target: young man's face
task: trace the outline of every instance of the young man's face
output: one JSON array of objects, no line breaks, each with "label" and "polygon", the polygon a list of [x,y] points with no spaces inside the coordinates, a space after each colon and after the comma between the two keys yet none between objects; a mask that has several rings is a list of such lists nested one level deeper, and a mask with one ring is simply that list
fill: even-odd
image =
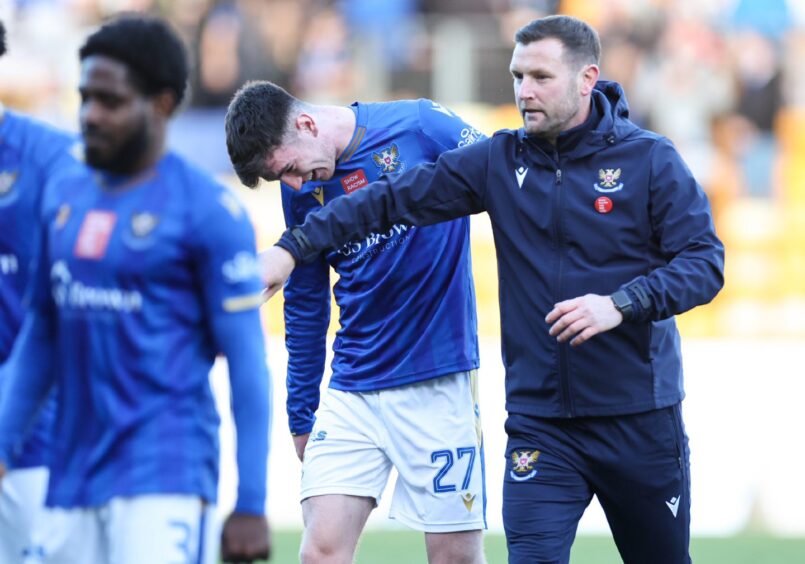
[{"label": "young man's face", "polygon": [[517,42],[513,52],[510,69],[514,82],[515,99],[522,116],[526,132],[530,135],[541,137],[555,138],[559,133],[580,124],[582,112],[582,74],[585,67],[577,68],[564,58],[564,47],[560,40],[553,38],[547,38],[524,45]]},{"label": "young man's face", "polygon": [[338,152],[330,134],[321,127],[328,127],[317,122],[309,113],[301,113],[296,116],[284,137],[283,143],[265,160],[265,169],[264,180],[279,180],[296,190],[300,190],[304,182],[315,181],[325,181],[331,179],[335,170]]},{"label": "young man's face", "polygon": [[79,116],[81,131],[85,147],[85,158],[88,164],[99,169],[121,174],[134,171],[149,148],[151,125],[154,113],[151,100],[138,91],[132,83],[126,65],[116,59],[94,54],[82,60],[79,88],[81,103]]}]

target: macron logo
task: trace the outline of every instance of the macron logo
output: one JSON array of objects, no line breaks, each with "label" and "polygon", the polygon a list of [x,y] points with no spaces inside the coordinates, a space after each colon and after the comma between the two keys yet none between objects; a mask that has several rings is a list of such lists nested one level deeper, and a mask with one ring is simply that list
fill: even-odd
[{"label": "macron logo", "polygon": [[665,502],[669,509],[672,513],[675,519],[677,517],[678,509],[679,505],[680,497],[673,497]]},{"label": "macron logo", "polygon": [[528,168],[522,167],[517,168],[519,169],[515,169],[515,172],[519,188],[522,188],[523,183],[525,178],[528,171]]}]

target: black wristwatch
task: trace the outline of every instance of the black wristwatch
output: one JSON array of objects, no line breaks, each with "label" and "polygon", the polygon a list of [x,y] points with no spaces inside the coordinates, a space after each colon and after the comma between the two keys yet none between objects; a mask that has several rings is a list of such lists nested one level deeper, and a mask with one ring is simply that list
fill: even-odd
[{"label": "black wristwatch", "polygon": [[610,296],[616,309],[620,312],[625,320],[630,320],[634,312],[633,303],[627,292],[623,290],[618,290]]}]

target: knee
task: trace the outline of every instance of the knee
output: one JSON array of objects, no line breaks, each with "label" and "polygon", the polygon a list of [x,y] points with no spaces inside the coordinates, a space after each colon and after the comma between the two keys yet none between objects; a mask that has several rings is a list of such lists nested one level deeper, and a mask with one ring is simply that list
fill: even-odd
[{"label": "knee", "polygon": [[300,548],[299,557],[301,564],[329,564],[352,563],[354,554],[347,547],[341,546],[337,543],[330,543],[312,539],[304,539]]}]

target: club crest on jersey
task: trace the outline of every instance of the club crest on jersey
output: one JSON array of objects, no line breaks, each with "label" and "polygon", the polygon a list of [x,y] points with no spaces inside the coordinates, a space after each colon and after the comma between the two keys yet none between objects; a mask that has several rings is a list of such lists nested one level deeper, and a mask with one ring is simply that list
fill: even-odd
[{"label": "club crest on jersey", "polygon": [[623,183],[617,183],[621,175],[621,168],[616,169],[599,169],[599,183],[594,183],[594,187],[596,191],[604,193],[610,193],[622,190],[623,188]]},{"label": "club crest on jersey", "polygon": [[4,171],[0,173],[0,197],[4,197],[10,193],[15,183],[18,176],[18,172],[14,171]]},{"label": "club crest on jersey", "polygon": [[150,234],[159,223],[159,219],[156,215],[146,212],[141,212],[133,215],[131,219],[131,226],[132,232],[136,237],[143,238]]},{"label": "club crest on jersey", "polygon": [[400,161],[399,150],[396,144],[393,144],[389,147],[382,150],[378,153],[373,153],[372,158],[377,167],[380,168],[382,173],[391,173],[399,171],[403,163]]},{"label": "club crest on jersey", "polygon": [[533,451],[512,451],[511,457],[512,465],[510,472],[510,477],[517,481],[524,481],[529,479],[536,475],[538,471],[534,468],[541,451],[535,450]]}]

